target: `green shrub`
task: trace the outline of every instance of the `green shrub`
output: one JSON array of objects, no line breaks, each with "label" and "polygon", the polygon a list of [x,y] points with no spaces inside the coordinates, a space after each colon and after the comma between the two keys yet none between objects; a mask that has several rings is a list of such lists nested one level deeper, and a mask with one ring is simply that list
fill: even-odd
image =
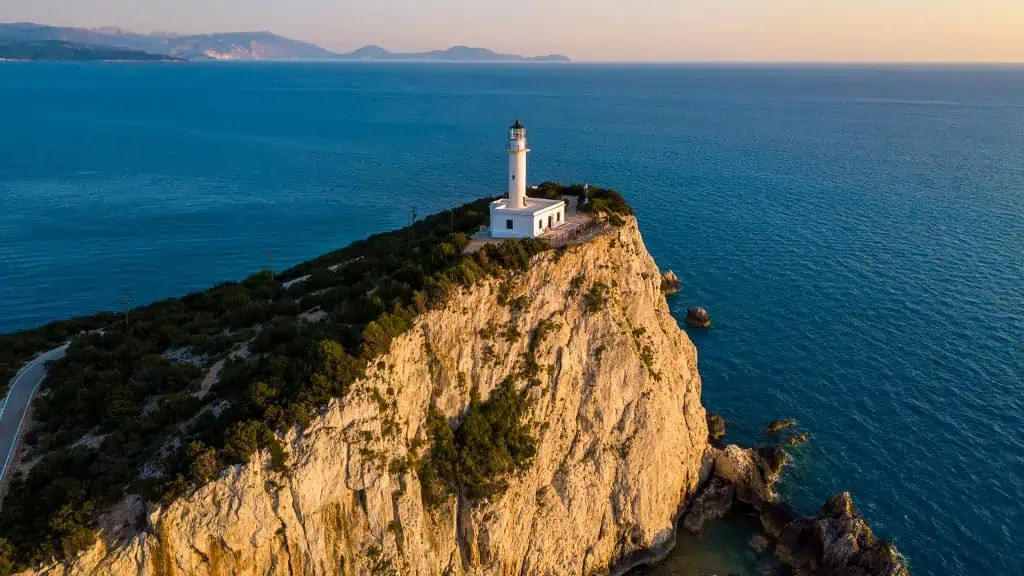
[{"label": "green shrub", "polygon": [[418,472],[423,490],[424,501],[429,505],[437,505],[443,502],[448,494],[456,494],[459,483],[458,467],[459,455],[459,450],[456,444],[455,433],[443,416],[431,405],[427,421],[427,429],[431,447],[429,455],[421,461]]},{"label": "green shrub", "polygon": [[[323,340],[318,344],[315,362],[315,371],[312,376],[310,391],[315,399],[325,399],[342,396],[346,390],[348,385],[364,375],[365,371],[365,363],[347,353],[342,345],[332,340]],[[364,346],[366,346],[365,333],[364,335]]]},{"label": "green shrub", "polygon": [[273,437],[270,442],[269,446],[271,457],[271,469],[278,472],[286,472],[289,470],[288,461],[288,454],[285,449],[283,444],[277,437]]},{"label": "green shrub", "polygon": [[7,576],[14,572],[15,568],[14,549],[6,539],[0,538],[0,576]]},{"label": "green shrub", "polygon": [[513,316],[517,316],[525,312],[528,308],[529,302],[526,296],[519,296],[509,301],[509,308],[510,312]]},{"label": "green shrub", "polygon": [[585,278],[584,274],[578,274],[572,278],[570,282],[570,286],[568,291],[567,296],[571,298],[579,294],[582,288]]},{"label": "green shrub", "polygon": [[272,431],[260,420],[249,420],[234,424],[227,430],[225,447],[238,461],[248,463],[250,459],[262,446],[267,445],[272,437]]},{"label": "green shrub", "polygon": [[469,499],[476,500],[489,498],[503,492],[507,487],[508,476],[529,466],[536,452],[536,442],[526,421],[529,404],[527,394],[516,391],[511,380],[507,379],[494,390],[487,401],[481,403],[477,389],[472,390],[470,404],[459,427],[453,430],[442,417],[432,409],[428,419],[428,429],[431,445],[430,455],[421,463],[420,476],[423,480],[425,501],[429,504],[437,504],[447,495],[457,494],[460,488]]},{"label": "green shrub", "polygon": [[594,282],[589,290],[584,296],[584,304],[587,311],[593,313],[604,309],[607,304],[609,289],[607,285],[601,282]]},{"label": "green shrub", "polygon": [[498,328],[496,324],[491,320],[486,326],[479,331],[480,337],[484,339],[489,341],[494,339],[497,334]]},{"label": "green shrub", "polygon": [[91,527],[94,522],[93,516],[94,506],[92,502],[87,502],[77,506],[65,503],[49,523],[50,536],[58,543],[62,558],[67,561],[72,559],[80,552],[88,548],[94,543],[96,536],[94,531]]}]

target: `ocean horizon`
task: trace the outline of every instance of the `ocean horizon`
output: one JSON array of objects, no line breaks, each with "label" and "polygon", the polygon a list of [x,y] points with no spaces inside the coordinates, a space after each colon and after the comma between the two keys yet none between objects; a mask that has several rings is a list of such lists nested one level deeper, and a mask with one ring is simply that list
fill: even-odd
[{"label": "ocean horizon", "polygon": [[[1024,355],[1024,65],[657,63],[486,64],[410,63],[4,63],[0,71],[0,334],[56,320],[176,297],[268,268],[279,271],[367,236],[408,224],[412,208],[421,216],[504,191],[506,127],[519,115],[530,129],[530,185],[547,180],[615,187],[632,203],[648,248],[661,268],[677,272],[684,287],[669,303],[680,321],[689,305],[705,306],[715,321],[710,331],[688,331],[698,350],[706,407],[726,417],[730,443],[765,444],[764,427],[772,418],[795,417],[812,441],[795,450],[779,491],[803,513],[813,513],[835,492],[848,490],[879,536],[893,539],[915,574],[1013,574],[1024,564],[1016,532],[1024,516]],[[653,574],[691,574],[693,546],[683,546]],[[757,559],[729,568],[755,575]],[[725,534],[720,540],[745,549],[745,543]]]}]

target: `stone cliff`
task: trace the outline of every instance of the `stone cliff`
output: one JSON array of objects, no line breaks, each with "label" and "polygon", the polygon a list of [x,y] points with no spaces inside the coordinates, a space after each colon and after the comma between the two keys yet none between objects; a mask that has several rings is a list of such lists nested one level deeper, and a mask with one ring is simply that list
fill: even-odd
[{"label": "stone cliff", "polygon": [[[403,574],[427,575],[586,574],[620,572],[647,551],[671,545],[675,519],[709,473],[707,430],[695,349],[671,315],[661,291],[661,273],[645,246],[633,219],[584,244],[539,255],[521,277],[484,282],[454,297],[444,309],[424,312],[412,331],[395,340],[390,349],[347,394],[302,431],[287,434],[288,470],[272,471],[269,453],[228,471],[213,482],[167,507],[153,506],[130,535],[115,539],[111,532],[70,566],[52,565],[35,573],[57,575],[184,575],[271,574],[308,575]],[[431,404],[454,423],[467,408],[473,386],[484,399],[507,377],[520,373],[528,356],[541,368],[532,385],[520,378],[515,386],[530,389],[530,424],[536,439],[536,456],[527,471],[508,479],[508,490],[480,503],[453,496],[436,506],[426,506],[415,463],[429,448],[425,425]],[[531,345],[531,333],[544,322],[546,335]]]}]

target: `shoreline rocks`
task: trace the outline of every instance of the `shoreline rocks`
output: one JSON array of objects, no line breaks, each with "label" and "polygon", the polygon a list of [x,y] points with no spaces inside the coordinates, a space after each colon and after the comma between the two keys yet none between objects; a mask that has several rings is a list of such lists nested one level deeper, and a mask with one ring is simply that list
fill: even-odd
[{"label": "shoreline rocks", "polygon": [[701,491],[690,507],[689,511],[683,516],[682,526],[692,533],[699,533],[708,521],[722,518],[732,508],[735,491],[735,487],[720,478],[713,478],[705,489]]},{"label": "shoreline rocks", "polygon": [[803,517],[788,503],[776,501],[774,487],[787,460],[785,452],[780,448],[743,449],[734,444],[720,450],[713,448],[713,467],[710,479],[700,491],[682,519],[681,526],[690,532],[699,532],[708,521],[724,517],[735,506],[758,517],[764,534],[751,537],[756,549],[772,552],[779,561],[792,567],[796,574],[812,574],[816,576],[910,576],[905,562],[891,542],[876,537],[868,524],[858,513],[849,492],[843,492],[830,498],[815,517]]},{"label": "shoreline rocks", "polygon": [[726,434],[726,424],[724,418],[720,415],[714,412],[707,412],[707,424],[709,436],[709,440],[714,441],[722,440]]},{"label": "shoreline rocks", "polygon": [[711,320],[706,310],[700,307],[692,307],[687,309],[686,323],[691,326],[701,328],[711,328]]},{"label": "shoreline rocks", "polygon": [[791,429],[797,425],[797,421],[794,419],[776,419],[769,423],[765,430],[765,435],[773,435],[785,430]]},{"label": "shoreline rocks", "polygon": [[788,436],[785,441],[787,445],[793,447],[805,444],[810,440],[810,433],[805,431],[803,432],[796,432]]},{"label": "shoreline rocks", "polygon": [[662,274],[661,287],[661,291],[666,295],[671,295],[679,292],[681,283],[677,275],[671,270],[667,270]]},{"label": "shoreline rocks", "polygon": [[776,557],[793,567],[800,573],[811,573],[829,576],[910,576],[905,563],[891,542],[876,537],[868,524],[857,512],[849,492],[843,492],[833,496],[821,509],[817,518],[799,517],[785,525],[780,532],[775,550]]}]

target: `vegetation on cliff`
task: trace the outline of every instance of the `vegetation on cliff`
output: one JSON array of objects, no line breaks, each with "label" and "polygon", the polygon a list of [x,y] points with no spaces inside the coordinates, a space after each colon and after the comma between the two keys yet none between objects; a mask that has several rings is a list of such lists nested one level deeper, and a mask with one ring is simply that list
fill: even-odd
[{"label": "vegetation on cliff", "polygon": [[592,187],[576,184],[568,186],[552,182],[545,182],[528,191],[528,196],[551,199],[560,199],[565,196],[576,196],[578,200],[577,207],[580,211],[595,214],[604,214],[621,217],[633,215],[633,210],[623,196],[615,190],[597,187]]},{"label": "vegetation on cliff", "polygon": [[[70,557],[90,543],[98,516],[127,494],[136,493],[151,501],[170,501],[211,480],[226,466],[248,461],[258,449],[270,449],[275,469],[288,467],[276,433],[296,425],[305,427],[330,400],[341,397],[375,357],[388,350],[392,340],[409,329],[418,313],[443,305],[457,288],[471,286],[483,278],[525,268],[534,256],[550,247],[541,240],[523,240],[490,245],[471,255],[463,254],[471,233],[487,222],[487,199],[418,221],[411,227],[370,237],[279,274],[266,271],[178,299],[170,299],[121,314],[101,314],[0,337],[0,376],[5,382],[31,356],[72,339],[66,358],[54,363],[34,406],[36,425],[26,438],[35,459],[27,473],[13,476],[0,516],[0,549],[19,566]],[[432,438],[442,449],[432,451],[428,461],[443,464],[431,469],[443,492],[460,485],[472,497],[485,497],[503,489],[503,476],[525,466],[532,456],[532,439],[524,422],[525,400],[510,387],[495,391],[487,401],[474,400],[459,426],[446,439],[440,424],[432,419]],[[441,456],[450,447],[454,457]]]},{"label": "vegetation on cliff", "polygon": [[470,405],[460,424],[453,429],[446,420],[434,410],[429,413],[428,422],[431,451],[420,467],[419,473],[426,500],[433,505],[439,503],[448,495],[455,495],[462,491],[471,501],[487,498],[500,493],[507,487],[507,476],[526,467],[535,455],[535,440],[525,420],[528,402],[525,391],[517,391],[511,379],[507,379],[491,395],[487,401],[481,402],[478,391],[473,388]]}]

